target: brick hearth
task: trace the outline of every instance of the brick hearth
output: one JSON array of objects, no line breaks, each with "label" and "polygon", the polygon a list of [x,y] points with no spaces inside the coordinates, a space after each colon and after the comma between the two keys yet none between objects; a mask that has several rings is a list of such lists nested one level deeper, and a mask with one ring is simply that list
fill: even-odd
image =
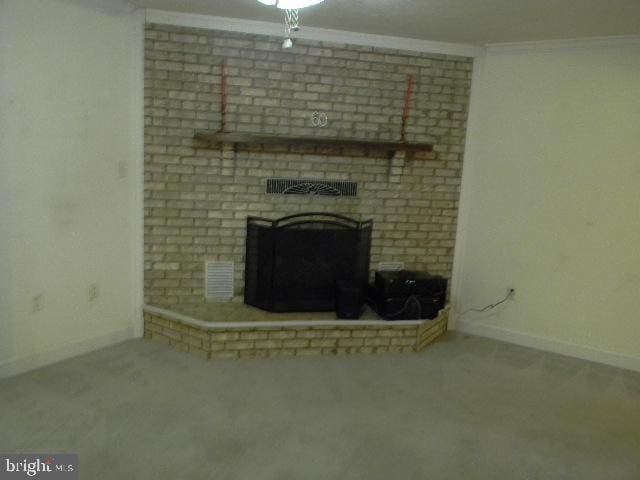
[{"label": "brick hearth", "polygon": [[144,313],[145,327],[145,338],[160,342],[176,349],[209,359],[234,358],[265,358],[277,356],[365,354],[419,352],[447,331],[448,308],[442,310],[437,318],[432,320],[401,321],[389,322],[378,320],[347,321],[343,320],[248,322],[207,322],[155,307],[147,306]]}]

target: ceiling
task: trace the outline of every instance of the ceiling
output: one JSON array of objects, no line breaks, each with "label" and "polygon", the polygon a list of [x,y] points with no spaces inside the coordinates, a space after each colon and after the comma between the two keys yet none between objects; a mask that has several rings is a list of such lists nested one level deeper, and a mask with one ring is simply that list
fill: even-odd
[{"label": "ceiling", "polygon": [[[640,35],[640,0],[326,0],[324,3],[301,11],[301,25],[357,32],[449,42],[481,45],[492,43],[629,35]],[[282,21],[281,12],[273,7],[267,7],[254,0],[128,0],[141,7],[181,12],[276,22]]]}]

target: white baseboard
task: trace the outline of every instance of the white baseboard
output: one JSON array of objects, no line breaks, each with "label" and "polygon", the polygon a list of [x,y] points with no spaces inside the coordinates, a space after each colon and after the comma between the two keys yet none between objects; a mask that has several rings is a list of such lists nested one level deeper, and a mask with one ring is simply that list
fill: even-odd
[{"label": "white baseboard", "polygon": [[1,362],[0,363],[0,378],[10,377],[80,355],[134,338],[135,338],[133,327],[127,327],[127,328],[110,333],[75,342],[71,342],[39,353],[17,357]]},{"label": "white baseboard", "polygon": [[527,347],[573,357],[635,371],[640,371],[640,357],[629,356],[561,341],[555,340],[484,324],[477,321],[458,319],[455,328],[458,332],[490,338]]}]

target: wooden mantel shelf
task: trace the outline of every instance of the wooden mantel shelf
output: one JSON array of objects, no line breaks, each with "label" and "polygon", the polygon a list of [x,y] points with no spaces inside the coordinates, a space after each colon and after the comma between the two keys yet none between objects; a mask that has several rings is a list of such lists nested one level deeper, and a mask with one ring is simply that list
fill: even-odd
[{"label": "wooden mantel shelf", "polygon": [[301,137],[290,137],[270,135],[256,135],[244,133],[216,132],[199,132],[194,135],[195,140],[206,142],[211,146],[215,145],[230,144],[237,148],[239,144],[248,145],[275,146],[279,145],[289,147],[309,147],[327,149],[322,154],[343,154],[342,150],[360,150],[366,153],[383,153],[391,158],[398,152],[414,153],[423,152],[430,152],[434,149],[432,144],[422,143],[391,142],[359,140],[335,138]]}]

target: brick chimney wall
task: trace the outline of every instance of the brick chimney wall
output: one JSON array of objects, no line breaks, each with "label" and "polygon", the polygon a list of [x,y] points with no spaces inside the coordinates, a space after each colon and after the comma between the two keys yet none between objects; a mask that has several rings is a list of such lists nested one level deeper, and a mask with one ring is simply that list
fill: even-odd
[{"label": "brick chimney wall", "polygon": [[[300,40],[290,50],[281,49],[282,38],[153,24],[146,25],[145,72],[145,303],[163,306],[204,303],[204,261],[209,260],[234,260],[236,301],[242,301],[246,216],[253,215],[275,218],[289,214],[313,211],[331,212],[374,221],[371,268],[381,261],[405,262],[406,267],[451,277],[472,65],[471,58]],[[220,129],[220,75],[222,61],[227,63],[228,79],[227,130],[246,133],[398,141],[408,75],[415,74],[416,82],[406,141],[434,143],[434,151],[411,159],[398,155],[392,162],[384,156],[338,156],[303,150],[211,148],[193,139],[194,132]],[[277,195],[265,193],[268,177],[358,181],[357,197]],[[312,126],[313,112],[327,114],[326,127]]]}]

